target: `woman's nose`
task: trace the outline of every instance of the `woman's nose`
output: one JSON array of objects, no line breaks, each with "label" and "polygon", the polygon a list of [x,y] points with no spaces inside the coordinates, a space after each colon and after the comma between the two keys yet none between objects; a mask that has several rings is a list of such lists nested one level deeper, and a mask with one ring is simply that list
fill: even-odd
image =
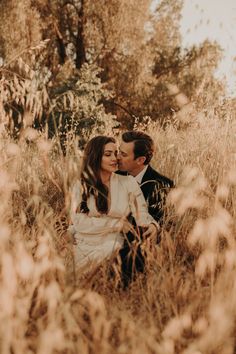
[{"label": "woman's nose", "polygon": [[116,155],[112,155],[112,161],[117,161],[117,156]]}]

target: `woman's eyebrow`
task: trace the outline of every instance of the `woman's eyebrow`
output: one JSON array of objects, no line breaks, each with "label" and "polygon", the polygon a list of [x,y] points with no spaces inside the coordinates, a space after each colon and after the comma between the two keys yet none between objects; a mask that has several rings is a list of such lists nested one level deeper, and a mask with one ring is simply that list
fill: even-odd
[{"label": "woman's eyebrow", "polygon": [[115,150],[104,150],[104,154],[106,152],[112,152],[110,153],[114,152],[117,152],[117,150],[113,151]]}]

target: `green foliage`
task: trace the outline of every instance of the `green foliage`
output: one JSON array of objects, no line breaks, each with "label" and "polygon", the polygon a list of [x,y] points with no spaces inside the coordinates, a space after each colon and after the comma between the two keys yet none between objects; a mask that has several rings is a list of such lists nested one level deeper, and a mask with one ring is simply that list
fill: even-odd
[{"label": "green foliage", "polygon": [[[148,88],[146,96],[143,97],[144,106],[148,108],[144,113],[151,116],[153,120],[158,120],[164,124],[167,120],[174,121],[175,115],[183,106],[189,102],[194,102],[195,106],[199,111],[218,104],[224,95],[224,86],[214,76],[214,72],[218,65],[221,58],[221,49],[217,43],[211,43],[206,41],[198,46],[183,50],[181,47],[170,46],[170,48],[156,51],[153,70],[154,79],[153,80],[153,85]],[[186,100],[180,106],[175,97],[180,94],[186,95]],[[174,92],[169,88],[175,86]],[[147,105],[150,100],[152,105]]]},{"label": "green foliage", "polygon": [[101,70],[96,65],[85,63],[78,71],[69,61],[62,70],[64,76],[66,76],[66,81],[61,76],[60,81],[60,85],[57,85],[51,92],[51,100],[52,104],[50,110],[48,122],[49,126],[49,133],[51,137],[57,131],[63,142],[67,141],[67,139],[75,134],[79,136],[79,141],[80,145],[83,145],[87,137],[93,134],[103,133],[106,126],[106,131],[112,133],[112,129],[117,125],[115,118],[112,114],[106,112],[103,103],[103,101],[112,97],[111,92],[106,89],[106,85],[102,83],[100,78]]},{"label": "green foliage", "polygon": [[[43,110],[48,104],[48,97],[46,85],[49,80],[49,74],[43,69],[40,70],[40,57],[45,48],[47,41],[42,41],[36,46],[21,52],[22,56],[12,59],[8,64],[4,64],[0,69],[0,108],[2,127],[5,127],[9,133],[15,136],[19,136],[27,127],[32,126],[37,122],[40,122],[43,115]],[[31,65],[27,64],[25,57],[30,60],[35,63]]]},{"label": "green foliage", "polygon": [[[79,136],[79,142],[82,146],[90,134],[103,133],[105,125],[107,131],[111,131],[117,124],[113,115],[109,113],[106,113],[103,102],[112,97],[111,92],[106,89],[106,85],[102,83],[100,78],[101,70],[94,64],[84,64],[80,70],[76,69],[71,61],[67,61],[58,71],[56,78],[52,79],[51,74],[45,65],[43,54],[47,41],[41,42],[37,47],[32,47],[22,53],[22,57],[16,58],[7,65],[3,65],[0,70],[0,107],[2,122],[9,133],[16,137],[20,137],[28,127],[40,128],[44,129],[47,125],[50,138],[58,134],[63,145],[75,134]],[[35,63],[30,66],[24,61],[25,55],[32,63],[35,59]]]}]

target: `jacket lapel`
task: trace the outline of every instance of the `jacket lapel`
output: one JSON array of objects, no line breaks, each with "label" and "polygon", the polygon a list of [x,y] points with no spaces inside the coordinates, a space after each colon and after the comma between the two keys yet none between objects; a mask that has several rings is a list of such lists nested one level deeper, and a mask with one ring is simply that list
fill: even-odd
[{"label": "jacket lapel", "polygon": [[153,183],[150,182],[153,181],[152,169],[149,165],[142,179],[142,182],[140,186],[142,191],[144,195],[146,201],[151,192],[153,188]]}]

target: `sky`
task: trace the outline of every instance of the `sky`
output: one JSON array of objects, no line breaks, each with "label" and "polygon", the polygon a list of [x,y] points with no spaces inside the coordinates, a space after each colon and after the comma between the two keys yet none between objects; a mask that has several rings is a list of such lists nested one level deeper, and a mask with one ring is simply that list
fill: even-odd
[{"label": "sky", "polygon": [[181,31],[183,42],[183,46],[187,47],[194,44],[198,44],[202,42],[206,39],[215,40],[220,44],[224,51],[224,57],[216,74],[217,77],[226,77],[227,83],[227,91],[229,95],[236,96],[236,0],[185,0],[182,13],[181,27]]}]

